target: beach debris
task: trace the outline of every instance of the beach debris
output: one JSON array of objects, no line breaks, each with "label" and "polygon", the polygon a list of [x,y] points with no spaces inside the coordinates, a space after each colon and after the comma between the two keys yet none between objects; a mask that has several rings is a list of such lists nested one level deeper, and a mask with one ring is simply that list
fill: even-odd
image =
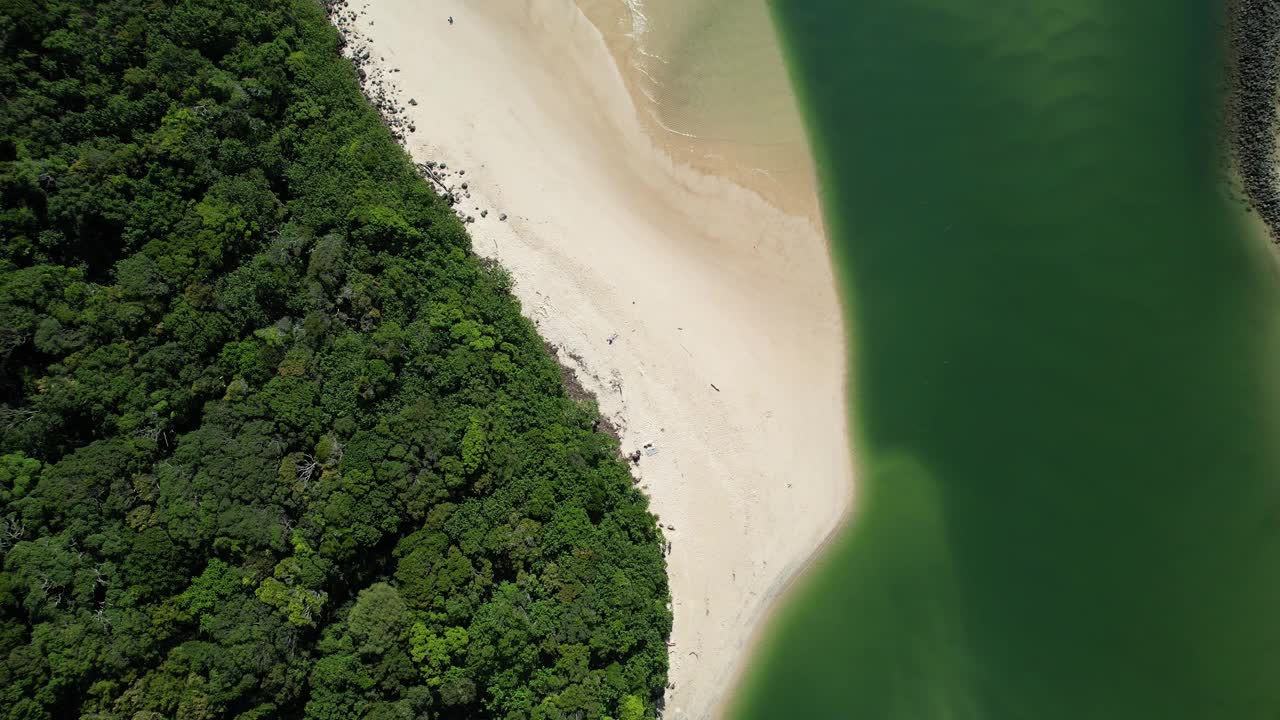
[{"label": "beach debris", "polygon": [[627,456],[630,461],[634,464],[638,464],[640,460],[641,456],[641,450],[635,450]]},{"label": "beach debris", "polygon": [[675,530],[675,526],[673,524],[669,524],[665,527],[669,530],[673,531]]},{"label": "beach debris", "polygon": [[482,218],[487,217],[488,213],[488,209],[481,211],[480,215]]},{"label": "beach debris", "polygon": [[710,383],[710,385],[715,391],[720,392],[721,392],[720,388],[717,387],[714,383]]},{"label": "beach debris", "polygon": [[607,338],[607,344],[612,345],[619,336],[616,332]]},{"label": "beach debris", "polygon": [[416,99],[412,98],[410,98],[408,102],[409,105],[413,106],[417,106],[418,103],[417,103]]},{"label": "beach debris", "polygon": [[453,25],[454,23],[454,19],[451,15],[450,17],[449,15],[448,20],[449,25]]},{"label": "beach debris", "polygon": [[501,213],[499,217],[500,222],[501,221],[506,221],[508,217],[506,213]]}]

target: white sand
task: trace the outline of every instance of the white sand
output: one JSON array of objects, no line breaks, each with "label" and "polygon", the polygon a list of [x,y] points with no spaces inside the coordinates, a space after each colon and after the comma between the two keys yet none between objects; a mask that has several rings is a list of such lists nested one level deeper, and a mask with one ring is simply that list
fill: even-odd
[{"label": "white sand", "polygon": [[629,94],[600,34],[569,0],[370,0],[357,25],[396,84],[417,131],[408,138],[413,156],[465,170],[472,198],[464,202],[477,252],[498,259],[510,272],[525,310],[621,429],[625,452],[652,443],[658,453],[643,457],[637,472],[672,546],[668,561],[675,619],[666,718],[704,718],[716,714],[771,603],[844,516],[852,501],[852,466],[845,411],[845,351],[837,296],[823,236],[812,218],[786,216],[731,182],[673,165],[645,134]]}]

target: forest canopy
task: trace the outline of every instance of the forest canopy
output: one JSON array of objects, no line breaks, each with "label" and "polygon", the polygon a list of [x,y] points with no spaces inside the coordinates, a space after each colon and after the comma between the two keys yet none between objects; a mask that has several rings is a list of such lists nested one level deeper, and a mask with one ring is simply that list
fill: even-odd
[{"label": "forest canopy", "polygon": [[509,278],[473,255],[463,225],[423,181],[360,91],[355,70],[339,53],[339,37],[315,0],[0,0],[0,642],[0,716],[12,719],[307,718],[652,718],[666,680],[669,594],[656,523],[592,406],[569,399],[556,365],[509,292]]}]

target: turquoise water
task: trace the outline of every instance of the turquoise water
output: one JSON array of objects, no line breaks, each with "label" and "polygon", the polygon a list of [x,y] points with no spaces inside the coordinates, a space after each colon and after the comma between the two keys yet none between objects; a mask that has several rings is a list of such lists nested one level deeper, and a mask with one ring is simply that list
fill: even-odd
[{"label": "turquoise water", "polygon": [[1213,3],[1097,0],[777,0],[774,9],[807,119],[854,337],[853,405],[863,477],[857,517],[776,620],[734,706],[737,718],[1000,719],[1280,718],[1280,323],[1280,282],[1263,240],[1223,196],[1215,167],[1221,19]]}]

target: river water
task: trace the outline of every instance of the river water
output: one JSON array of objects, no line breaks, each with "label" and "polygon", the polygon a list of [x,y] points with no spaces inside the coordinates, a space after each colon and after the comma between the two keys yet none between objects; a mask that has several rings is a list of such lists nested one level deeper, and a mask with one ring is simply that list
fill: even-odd
[{"label": "river water", "polygon": [[858,510],[848,529],[777,616],[733,706],[736,718],[1007,719],[1273,719],[1280,715],[1280,322],[1280,282],[1265,240],[1223,192],[1217,165],[1222,18],[1214,4],[1153,0],[778,0],[774,9],[810,133],[829,235],[840,267],[855,357],[852,407],[863,468]]}]

